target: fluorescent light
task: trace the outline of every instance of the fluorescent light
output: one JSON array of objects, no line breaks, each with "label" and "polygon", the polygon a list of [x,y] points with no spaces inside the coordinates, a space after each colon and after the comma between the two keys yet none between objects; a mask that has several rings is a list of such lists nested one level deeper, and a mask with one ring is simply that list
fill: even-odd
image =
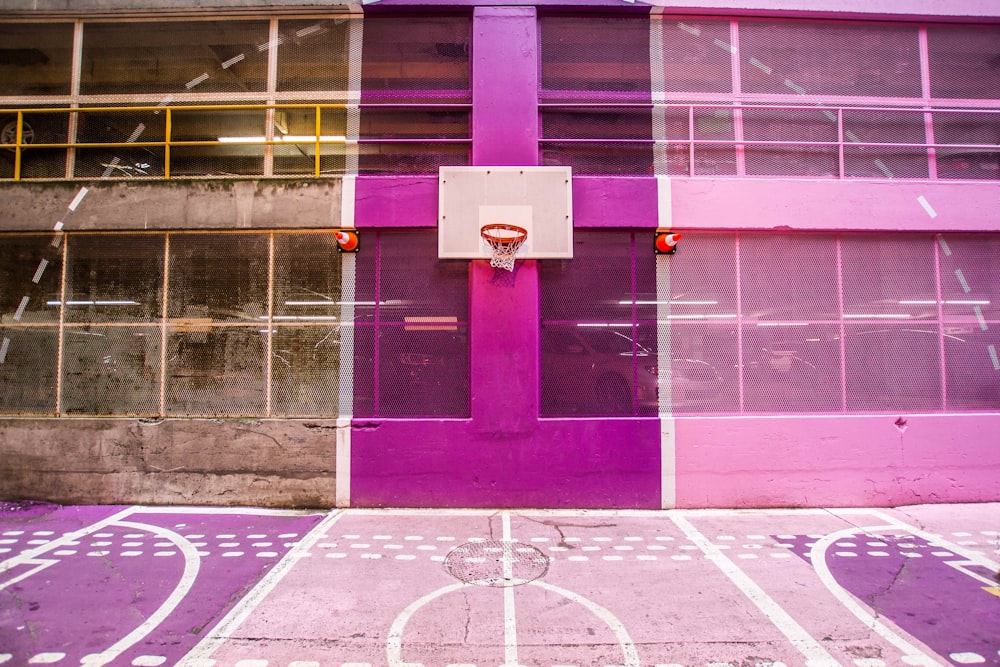
[{"label": "fluorescent light", "polygon": [[[65,303],[66,306],[85,306],[96,305],[100,306],[115,305],[139,305],[139,303],[132,300],[67,300]],[[62,302],[58,300],[46,301],[46,304],[50,306],[59,306]]]},{"label": "fluorescent light", "polygon": [[809,326],[809,322],[758,322],[756,326],[765,326],[792,327]]},{"label": "fluorescent light", "polygon": [[285,320],[308,321],[315,321],[320,320],[324,321],[337,320],[338,318],[334,316],[289,316],[273,316],[271,320]]},{"label": "fluorescent light", "polygon": [[[946,300],[942,303],[952,305],[988,305],[992,302],[988,300]],[[905,305],[933,305],[939,303],[937,300],[900,300],[898,304]]]},{"label": "fluorescent light", "polygon": [[845,314],[842,316],[846,319],[907,319],[912,316],[909,314]]},{"label": "fluorescent light", "polygon": [[577,327],[633,327],[632,323],[577,323]]},{"label": "fluorescent light", "polygon": [[655,300],[651,301],[647,300],[639,300],[635,301],[627,300],[622,300],[617,303],[620,305],[668,305],[717,305],[718,301],[678,301],[674,300],[668,301],[659,301]]},{"label": "fluorescent light", "polygon": [[296,306],[330,306],[337,305],[339,303],[331,300],[329,301],[285,301],[283,305]]},{"label": "fluorescent light", "polygon": [[[251,144],[258,144],[267,142],[267,138],[262,136],[221,136],[216,140],[220,143]],[[272,141],[278,143],[315,143],[317,139],[316,135],[284,135],[278,134],[273,137]],[[322,142],[346,142],[346,136],[340,135],[319,135],[318,140]]]}]

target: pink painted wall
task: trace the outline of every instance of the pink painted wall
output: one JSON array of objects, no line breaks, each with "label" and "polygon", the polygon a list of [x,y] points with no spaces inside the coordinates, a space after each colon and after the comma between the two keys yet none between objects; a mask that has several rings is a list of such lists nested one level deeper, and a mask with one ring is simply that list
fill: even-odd
[{"label": "pink painted wall", "polygon": [[[676,423],[677,503],[681,507],[872,506],[885,506],[938,502],[982,502],[1000,499],[1000,435],[997,428],[998,415],[889,415],[704,418],[678,419]],[[895,426],[898,419],[906,420],[905,428]]]}]

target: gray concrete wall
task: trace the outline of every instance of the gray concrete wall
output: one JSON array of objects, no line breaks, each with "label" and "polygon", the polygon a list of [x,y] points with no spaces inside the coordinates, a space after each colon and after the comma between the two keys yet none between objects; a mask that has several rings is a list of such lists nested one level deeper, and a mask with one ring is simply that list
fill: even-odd
[{"label": "gray concrete wall", "polygon": [[88,192],[74,212],[67,210],[83,186],[73,182],[0,182],[0,231],[51,231],[57,221],[65,221],[65,231],[118,230],[321,228],[339,227],[341,223],[342,193],[343,180],[338,178],[315,181],[295,180],[158,181],[95,182],[86,184]]},{"label": "gray concrete wall", "polygon": [[0,500],[36,499],[67,504],[177,504],[322,508],[335,506],[336,420],[221,420],[183,419],[155,421],[128,419],[8,419],[0,419],[0,442],[4,442],[0,465]]}]

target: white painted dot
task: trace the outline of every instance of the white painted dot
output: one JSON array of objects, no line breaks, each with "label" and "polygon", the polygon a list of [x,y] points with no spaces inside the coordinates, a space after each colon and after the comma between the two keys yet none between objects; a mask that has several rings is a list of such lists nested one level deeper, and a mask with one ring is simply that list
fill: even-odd
[{"label": "white painted dot", "polygon": [[[970,537],[972,534],[968,532],[954,532],[950,534],[955,537]],[[953,654],[951,655],[955,655],[957,654]],[[961,655],[963,654],[959,654],[957,655]]]},{"label": "white painted dot", "polygon": [[867,546],[874,547],[883,547],[888,546],[886,542],[880,541],[871,541],[866,543]]},{"label": "white painted dot", "polygon": [[757,554],[749,553],[741,553],[736,556],[741,559],[757,559],[758,555]]},{"label": "white painted dot", "polygon": [[651,550],[665,550],[669,547],[662,545],[651,544],[653,545],[647,545],[646,549]]},{"label": "white painted dot", "polygon": [[167,541],[163,542],[156,542],[154,543],[154,547],[163,548],[173,547],[175,545],[171,542]]},{"label": "white painted dot", "polygon": [[776,552],[770,554],[770,557],[779,559],[784,558],[791,558],[792,554],[785,552]]},{"label": "white painted dot", "polygon": [[171,556],[176,555],[177,551],[158,551],[153,553],[154,557],[167,557]]},{"label": "white painted dot", "polygon": [[262,558],[270,558],[279,556],[278,552],[268,551],[257,552],[256,556]]},{"label": "white painted dot", "polygon": [[417,548],[418,550],[427,551],[433,551],[437,549],[437,546],[433,545],[418,545]]},{"label": "white painted dot", "polygon": [[399,554],[394,557],[394,558],[398,560],[412,560],[416,559],[416,556],[412,554]]},{"label": "white painted dot", "polygon": [[143,552],[141,551],[137,551],[131,550],[133,551],[125,551],[121,553],[121,556],[126,557],[132,557],[141,556]]},{"label": "white painted dot", "polygon": [[139,667],[156,667],[165,663],[167,657],[161,656],[142,655],[137,657],[132,661],[132,665]]},{"label": "white painted dot", "polygon": [[207,557],[210,556],[211,552],[207,551],[198,550],[197,552],[196,550],[196,555],[203,557]]},{"label": "white painted dot", "polygon": [[184,535],[185,539],[191,540],[195,540],[202,539],[206,536],[203,534],[193,534],[189,535]]},{"label": "white painted dot", "polygon": [[[278,536],[279,538],[284,539],[289,538],[293,538],[298,536],[298,533],[283,533]],[[353,538],[353,539],[357,539],[357,536]]]},{"label": "white painted dot", "polygon": [[[320,663],[316,661],[293,661],[288,663],[288,667],[320,667]],[[343,663],[342,667],[353,664],[357,666],[371,667],[370,663]]]},{"label": "white painted dot", "polygon": [[382,554],[378,553],[363,553],[362,555],[361,553],[361,558],[368,559],[378,559],[382,558]]},{"label": "white painted dot", "polygon": [[714,545],[716,549],[721,550],[729,550],[732,548],[731,545],[723,544],[717,544],[719,545]]},{"label": "white painted dot", "polygon": [[673,555],[670,559],[677,561],[685,561],[690,560],[693,558],[691,556],[685,555]]},{"label": "white painted dot", "polygon": [[114,533],[101,532],[103,533],[96,533],[92,536],[102,538],[109,538],[114,537]]},{"label": "white painted dot", "polygon": [[32,545],[42,545],[47,544],[52,540],[40,539],[35,539],[33,540],[29,540],[28,539],[27,544]]},{"label": "white painted dot", "polygon": [[31,657],[28,661],[29,664],[50,664],[58,662],[66,657],[66,653],[56,652],[46,652],[37,654]]},{"label": "white painted dot", "polygon": [[734,536],[726,535],[719,535],[716,539],[720,541],[733,541],[736,539]]},{"label": "white painted dot", "polygon": [[193,542],[192,541],[191,546],[198,548],[207,546],[207,542]]},{"label": "white painted dot", "polygon": [[[52,553],[58,556],[69,556],[74,555],[78,552],[75,550],[58,550]],[[8,550],[2,550],[5,551],[10,551]]]},{"label": "white painted dot", "polygon": [[535,543],[544,542],[548,542],[550,538],[546,537],[533,537],[528,541]]},{"label": "white painted dot", "polygon": [[631,551],[635,548],[629,545],[617,545],[613,546],[614,551],[615,550],[624,551]]},{"label": "white painted dot", "polygon": [[912,558],[919,558],[923,555],[915,552],[900,552],[903,557]]},{"label": "white painted dot", "polygon": [[432,555],[430,559],[431,561],[436,562],[443,562],[445,559],[445,557],[440,555]]},{"label": "white painted dot", "polygon": [[238,547],[240,543],[236,542],[225,542],[218,545],[221,548],[231,548]]},{"label": "white painted dot", "polygon": [[263,542],[258,542],[252,543],[251,547],[258,548],[264,548],[272,546],[274,544],[271,542],[265,541]]},{"label": "white painted dot", "polygon": [[680,549],[685,550],[698,550],[699,548],[698,546],[692,545],[684,544],[686,545],[680,545]]},{"label": "white painted dot", "polygon": [[856,552],[846,551],[838,551],[834,553],[836,556],[847,557],[857,557],[858,554]]},{"label": "white painted dot", "polygon": [[6,663],[6,662],[10,661],[13,657],[13,655],[8,653],[2,653],[4,654],[0,654],[0,664]]},{"label": "white painted dot", "polygon": [[404,540],[409,541],[420,541],[424,539],[422,536],[416,535],[410,535],[404,537]]},{"label": "white painted dot", "polygon": [[636,558],[643,561],[655,561],[658,559],[656,555],[639,554]]},{"label": "white painted dot", "polygon": [[221,557],[236,557],[243,556],[245,552],[239,551],[232,551],[228,552],[224,552]]},{"label": "white painted dot", "polygon": [[582,549],[584,551],[600,551],[602,547],[594,546],[583,546]]},{"label": "white painted dot", "polygon": [[372,539],[377,540],[383,541],[391,539],[391,535],[374,535]]},{"label": "white painted dot", "polygon": [[112,542],[108,541],[96,541],[98,542],[93,542],[89,545],[92,547],[97,547],[108,546],[112,544]]},{"label": "white painted dot", "polygon": [[317,545],[320,548],[324,549],[333,548],[337,548],[337,545],[338,546],[336,542],[328,542],[324,543],[321,543]]},{"label": "white painted dot", "polygon": [[387,544],[382,547],[385,549],[390,549],[397,550],[402,549],[405,547],[403,545],[397,544]]},{"label": "white painted dot", "polygon": [[977,541],[971,540],[962,540],[957,543],[958,545],[963,546],[976,546],[979,544]]},{"label": "white painted dot", "polygon": [[981,531],[981,534],[985,536],[1000,536],[1000,531],[988,530],[983,530],[985,531]]},{"label": "white painted dot", "polygon": [[87,556],[91,556],[102,557],[107,555],[111,552],[107,551],[93,551],[87,553]]},{"label": "white painted dot", "polygon": [[326,554],[326,557],[329,558],[339,559],[340,558],[346,558],[347,554],[346,553],[338,552],[332,552]]},{"label": "white painted dot", "polygon": [[146,535],[141,533],[131,533],[123,536],[125,540],[126,539],[141,539],[146,537]]},{"label": "white painted dot", "polygon": [[485,542],[486,538],[478,536],[474,536],[476,537],[469,537],[467,541],[475,543],[476,542]]},{"label": "white painted dot", "polygon": [[852,663],[858,667],[886,667],[885,661],[877,658],[856,658]]},{"label": "white painted dot", "polygon": [[2,535],[7,536],[12,536],[23,535],[25,531],[21,530],[12,530],[10,531],[6,531],[2,533]]},{"label": "white painted dot", "polygon": [[267,535],[265,534],[252,534],[247,536],[247,539],[263,539],[267,537]]},{"label": "white painted dot", "polygon": [[933,551],[930,555],[941,557],[950,557],[954,555],[952,552],[948,551]]},{"label": "white painted dot", "polygon": [[455,541],[455,538],[451,536],[440,536],[435,539],[438,541],[445,541],[449,542],[451,541]]},{"label": "white painted dot", "polygon": [[606,555],[608,556],[603,556],[602,559],[606,561],[619,561],[623,560],[623,556]]},{"label": "white painted dot", "polygon": [[589,561],[589,557],[585,556],[577,555],[568,557],[569,562],[570,561]]},{"label": "white painted dot", "polygon": [[752,535],[747,535],[746,538],[752,540],[765,540],[767,536],[756,534],[750,534]]},{"label": "white painted dot", "polygon": [[613,541],[611,537],[595,537],[591,539],[596,542],[609,542]]},{"label": "white painted dot", "polygon": [[870,551],[866,554],[874,557],[886,557],[890,555],[888,552],[884,551]]},{"label": "white painted dot", "polygon": [[218,534],[220,535],[216,535],[216,539],[223,539],[230,540],[235,538],[237,536],[234,534]]},{"label": "white painted dot", "polygon": [[986,662],[985,658],[977,653],[971,652],[956,652],[949,655],[950,659],[960,664],[981,664]]},{"label": "white painted dot", "polygon": [[576,537],[565,537],[562,542],[580,542],[582,538]]},{"label": "white painted dot", "polygon": [[626,536],[625,538],[624,536],[624,541],[629,542],[637,542],[644,541],[644,538],[640,536]]},{"label": "white painted dot", "polygon": [[837,546],[847,548],[854,548],[857,546],[856,543],[847,541],[842,541],[844,542],[838,542],[834,544]]},{"label": "white painted dot", "polygon": [[19,541],[16,539],[2,539],[4,540],[0,540],[0,544],[15,544]]},{"label": "white painted dot", "polygon": [[39,530],[41,531],[36,531],[32,533],[33,535],[40,536],[46,536],[55,535],[54,531],[48,530]]},{"label": "white painted dot", "polygon": [[776,536],[778,539],[787,540],[793,540],[797,539],[797,535],[787,534],[780,534]]},{"label": "white painted dot", "polygon": [[267,667],[269,663],[267,660],[253,659],[243,659],[235,663],[235,667]]},{"label": "white painted dot", "polygon": [[367,543],[355,543],[350,545],[349,544],[350,548],[359,549],[367,549],[371,547],[371,545]]}]

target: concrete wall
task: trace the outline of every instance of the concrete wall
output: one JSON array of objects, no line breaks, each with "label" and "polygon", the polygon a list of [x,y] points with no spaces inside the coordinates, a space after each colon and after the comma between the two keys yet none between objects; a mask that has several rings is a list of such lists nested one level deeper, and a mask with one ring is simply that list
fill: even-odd
[{"label": "concrete wall", "polygon": [[[343,179],[324,179],[319,181],[285,180],[99,182],[88,182],[85,186],[71,182],[0,183],[0,228],[7,231],[51,231],[57,221],[64,221],[66,231],[121,230],[332,228],[341,225]],[[84,189],[85,195],[73,212],[67,208]]]},{"label": "concrete wall", "polygon": [[7,419],[0,419],[0,439],[4,444],[0,465],[0,499],[43,499],[60,503],[242,505],[309,508],[334,506],[336,493],[336,420],[232,420],[170,419],[159,421],[128,419]]}]

